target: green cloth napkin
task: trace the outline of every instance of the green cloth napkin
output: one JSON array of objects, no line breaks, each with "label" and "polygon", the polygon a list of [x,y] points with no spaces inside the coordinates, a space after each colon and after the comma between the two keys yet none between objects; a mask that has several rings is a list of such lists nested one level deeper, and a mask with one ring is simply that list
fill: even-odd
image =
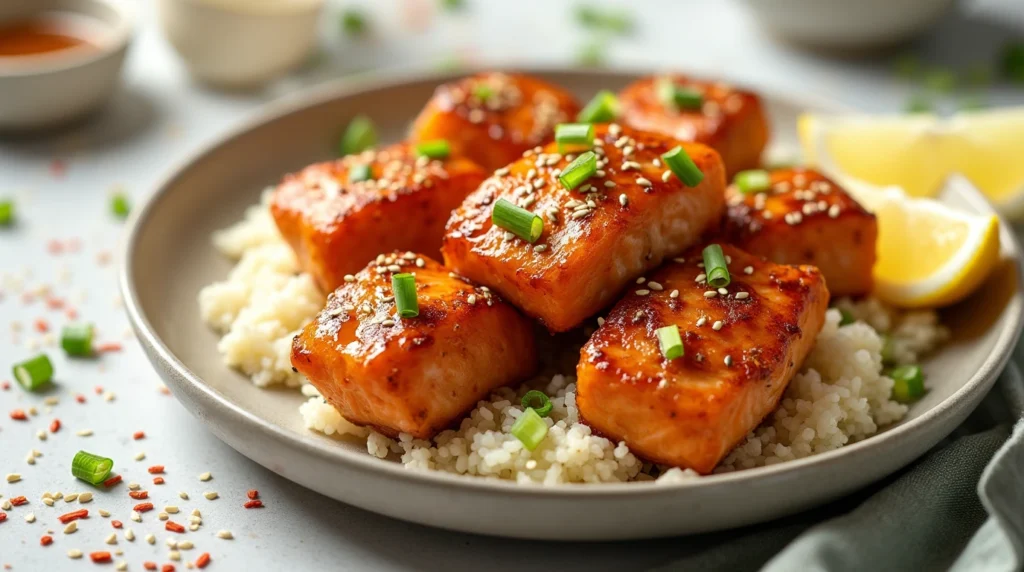
[{"label": "green cloth napkin", "polygon": [[1010,366],[978,409],[946,440],[911,466],[862,492],[819,509],[754,527],[683,539],[690,555],[657,569],[661,571],[692,570],[763,570],[767,572],[810,571],[951,570],[957,572],[1017,571],[1024,567],[1024,420],[1024,380],[1015,365]]}]

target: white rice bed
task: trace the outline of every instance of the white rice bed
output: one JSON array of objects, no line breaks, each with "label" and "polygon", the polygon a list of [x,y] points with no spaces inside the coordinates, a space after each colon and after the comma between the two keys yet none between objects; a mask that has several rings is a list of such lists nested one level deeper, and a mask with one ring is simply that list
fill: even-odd
[{"label": "white rice bed", "polygon": [[[300,388],[310,398],[299,409],[307,428],[329,435],[351,435],[365,440],[369,455],[397,459],[406,467],[540,484],[646,481],[669,482],[698,477],[695,472],[654,466],[635,457],[624,443],[593,435],[589,427],[580,423],[575,403],[574,371],[549,372],[515,389],[502,387],[469,413],[457,430],[445,430],[429,442],[402,435],[396,440],[348,422],[290,367],[290,339],[324,305],[324,298],[308,275],[301,274],[292,253],[277,232],[265,206],[256,206],[236,225],[213,236],[218,250],[239,261],[225,281],[206,286],[199,294],[200,311],[205,323],[223,334],[218,346],[226,364],[243,372],[259,387],[281,384]],[[889,399],[894,381],[882,374],[882,333],[890,335],[890,350],[897,363],[911,363],[938,347],[948,335],[933,311],[899,312],[871,299],[858,302],[839,300],[835,306],[851,313],[858,322],[840,327],[840,309],[829,309],[824,326],[802,369],[791,382],[777,410],[724,460],[715,472],[726,472],[778,463],[828,451],[875,434],[880,428],[902,419],[908,407]],[[508,430],[523,411],[519,401],[528,389],[540,389],[553,398],[547,438],[533,451],[528,451]]]}]

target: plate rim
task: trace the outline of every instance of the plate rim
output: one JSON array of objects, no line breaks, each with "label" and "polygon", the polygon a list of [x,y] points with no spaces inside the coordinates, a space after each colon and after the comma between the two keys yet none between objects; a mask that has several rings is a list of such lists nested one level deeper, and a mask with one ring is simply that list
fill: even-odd
[{"label": "plate rim", "polygon": [[[668,484],[655,482],[527,484],[493,478],[474,478],[440,471],[410,470],[398,463],[385,461],[363,452],[352,452],[323,439],[309,439],[277,425],[228,400],[182,362],[159,337],[141,308],[134,283],[134,255],[142,229],[178,179],[216,150],[268,124],[304,109],[371,91],[399,87],[403,84],[429,81],[440,83],[481,71],[501,71],[537,74],[616,76],[624,80],[661,71],[649,69],[587,69],[557,66],[528,65],[511,67],[469,67],[451,71],[428,71],[400,67],[375,73],[372,77],[342,78],[268,102],[248,118],[179,159],[158,181],[144,204],[130,215],[121,252],[122,260],[118,282],[128,318],[140,343],[146,348],[155,369],[174,373],[173,378],[188,384],[178,389],[193,392],[234,423],[240,423],[328,462],[347,464],[350,469],[375,472],[391,479],[423,485],[450,486],[523,497],[635,497],[728,486],[752,480],[796,478],[800,473],[823,469],[835,459],[880,454],[878,448],[894,447],[918,432],[924,433],[964,408],[980,392],[987,391],[1009,361],[1024,324],[1024,312],[1015,311],[995,342],[995,347],[981,367],[951,395],[917,417],[871,437],[833,450],[778,464],[718,474]],[[791,102],[798,106],[847,113],[854,109],[822,97],[801,92],[786,92],[730,79],[730,83],[749,86],[771,100]],[[1024,277],[1021,246],[1005,221],[998,213],[1004,247],[1018,273],[1018,287],[1002,311],[1024,308]],[[976,208],[992,211],[981,195],[966,198]]]}]

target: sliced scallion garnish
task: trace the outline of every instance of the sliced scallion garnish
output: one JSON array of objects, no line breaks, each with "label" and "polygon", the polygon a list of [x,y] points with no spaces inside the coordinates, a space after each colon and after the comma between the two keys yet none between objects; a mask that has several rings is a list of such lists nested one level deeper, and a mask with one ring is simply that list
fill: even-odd
[{"label": "sliced scallion garnish", "polygon": [[892,392],[892,399],[901,403],[910,403],[921,397],[924,393],[924,375],[920,366],[916,365],[903,365],[892,370],[890,377],[894,380],[894,384]]},{"label": "sliced scallion garnish", "polygon": [[703,252],[704,270],[707,276],[706,280],[709,285],[715,288],[725,288],[731,283],[731,276],[728,269],[726,259],[721,246],[718,244],[712,244],[704,248]]},{"label": "sliced scallion garnish", "polygon": [[130,204],[127,196],[122,192],[117,192],[111,195],[110,204],[111,212],[116,216],[123,219],[127,217],[130,212]]},{"label": "sliced scallion garnish", "polygon": [[104,481],[110,473],[113,467],[114,463],[112,459],[99,456],[83,451],[79,451],[74,457],[72,465],[72,474],[77,478],[93,485],[98,485]]},{"label": "sliced scallion garnish", "polygon": [[880,352],[883,364],[888,365],[896,364],[896,348],[892,336],[886,333],[882,333],[880,336],[882,343],[882,347]]},{"label": "sliced scallion garnish", "polygon": [[417,292],[415,278],[411,273],[400,273],[392,275],[392,285],[396,306],[400,317],[405,318],[415,317],[419,315],[419,310]]},{"label": "sliced scallion garnish", "polygon": [[439,140],[425,141],[416,145],[416,152],[419,156],[423,156],[432,159],[443,159],[448,157],[450,153],[450,148],[449,143],[445,140],[441,139]]},{"label": "sliced scallion garnish", "polygon": [[342,26],[345,33],[355,36],[361,35],[366,32],[367,26],[367,20],[363,12],[357,9],[348,9],[343,12],[342,17]]},{"label": "sliced scallion garnish", "polygon": [[13,374],[17,382],[27,391],[35,391],[41,388],[51,381],[53,374],[53,367],[51,362],[46,354],[41,354],[13,366]]},{"label": "sliced scallion garnish", "polygon": [[684,348],[678,327],[675,325],[671,325],[660,328],[656,330],[656,335],[658,339],[660,351],[665,358],[671,360],[684,356]]},{"label": "sliced scallion garnish", "polygon": [[602,90],[596,94],[580,112],[577,116],[577,121],[587,123],[605,123],[613,121],[618,117],[619,111],[619,101],[615,94],[607,90]]},{"label": "sliced scallion garnish", "polygon": [[677,109],[694,110],[701,109],[704,99],[702,93],[693,89],[684,87],[679,85],[671,78],[666,77],[658,80],[656,86],[656,90],[658,98],[664,106]]},{"label": "sliced scallion garnish", "polygon": [[541,416],[531,408],[526,408],[523,413],[515,422],[510,429],[510,433],[523,443],[524,447],[531,451],[535,450],[538,445],[544,440],[548,432],[548,426]]},{"label": "sliced scallion garnish", "polygon": [[92,355],[93,351],[92,343],[93,337],[93,326],[90,324],[70,324],[63,327],[61,337],[61,345],[65,352],[70,356],[82,357]]},{"label": "sliced scallion garnish", "polygon": [[13,200],[7,199],[2,199],[0,202],[0,226],[9,226],[13,223],[15,210]]},{"label": "sliced scallion garnish", "polygon": [[694,187],[702,181],[704,177],[703,173],[693,161],[685,150],[679,145],[661,156],[663,161],[681,182],[690,187]]},{"label": "sliced scallion garnish", "polygon": [[593,146],[594,136],[595,130],[593,124],[587,123],[574,123],[570,124],[557,124],[555,130],[555,139],[559,153],[565,154],[565,153],[585,151],[590,150]]},{"label": "sliced scallion garnish", "polygon": [[1015,42],[1004,46],[1001,59],[1001,70],[1004,77],[1012,82],[1020,84],[1024,84],[1024,42]]},{"label": "sliced scallion garnish", "polygon": [[477,83],[474,87],[472,91],[474,96],[478,99],[485,102],[494,95],[494,89],[487,83]]},{"label": "sliced scallion garnish", "polygon": [[497,226],[512,233],[522,239],[532,244],[538,240],[543,232],[544,224],[542,218],[534,213],[520,207],[505,199],[498,199],[492,209],[492,222]]},{"label": "sliced scallion garnish", "polygon": [[734,176],[734,182],[741,193],[746,194],[759,193],[768,190],[771,184],[771,179],[768,171],[759,169],[741,171]]},{"label": "sliced scallion garnish", "polygon": [[354,183],[361,182],[373,179],[372,169],[369,164],[358,164],[351,167],[349,171],[349,182]]},{"label": "sliced scallion garnish", "polygon": [[538,415],[542,417],[547,417],[553,409],[553,405],[546,394],[537,390],[530,390],[522,397],[521,404],[524,409],[534,409]]},{"label": "sliced scallion garnish", "polygon": [[378,140],[376,128],[372,120],[368,117],[364,115],[359,115],[351,120],[342,138],[339,148],[341,155],[348,155],[362,152],[376,145]]},{"label": "sliced scallion garnish", "polygon": [[596,173],[597,169],[597,155],[591,151],[587,151],[579,156],[568,165],[566,167],[559,176],[559,180],[566,189],[572,190],[577,188]]},{"label": "sliced scallion garnish", "polygon": [[843,326],[855,323],[856,320],[853,314],[849,311],[845,309],[840,309],[841,319],[839,325]]}]

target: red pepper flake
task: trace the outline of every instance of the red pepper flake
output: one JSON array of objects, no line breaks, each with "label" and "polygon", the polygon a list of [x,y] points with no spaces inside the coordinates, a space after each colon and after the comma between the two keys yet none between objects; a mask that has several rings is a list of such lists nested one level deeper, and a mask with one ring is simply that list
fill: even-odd
[{"label": "red pepper flake", "polygon": [[122,350],[123,348],[122,344],[115,342],[108,342],[99,344],[95,348],[96,353],[103,353],[118,352]]},{"label": "red pepper flake", "polygon": [[129,494],[130,497],[137,500],[148,499],[148,491],[130,491]]},{"label": "red pepper flake", "polygon": [[138,431],[133,434],[133,439],[135,440],[139,440],[145,438],[146,434],[142,431]]},{"label": "red pepper flake", "polygon": [[151,474],[163,474],[164,472],[165,467],[162,465],[154,465],[148,468],[148,472]]},{"label": "red pepper flake", "polygon": [[47,321],[41,318],[35,319],[34,325],[35,329],[40,333],[45,333],[49,331],[49,325]]},{"label": "red pepper flake", "polygon": [[144,569],[149,570],[157,570],[158,566],[156,562],[147,561],[143,563],[143,565]]},{"label": "red pepper flake", "polygon": [[51,423],[49,427],[50,432],[52,433],[56,433],[60,430],[61,426],[61,421],[58,419],[54,419]]},{"label": "red pepper flake", "polygon": [[7,513],[2,511],[0,511],[0,523],[4,522],[7,518]]},{"label": "red pepper flake", "polygon": [[202,553],[196,560],[194,564],[196,568],[200,568],[201,569],[206,567],[210,562],[211,558],[209,553]]},{"label": "red pepper flake", "polygon": [[243,507],[247,509],[258,508],[263,508],[264,506],[261,500],[255,499],[254,500],[250,500],[244,503]]},{"label": "red pepper flake", "polygon": [[112,559],[111,553],[106,551],[99,551],[90,553],[90,559],[95,563],[109,563]]},{"label": "red pepper flake", "polygon": [[10,389],[11,385],[11,383],[10,382],[5,380],[1,383],[0,384],[0,388],[1,388],[6,391]]},{"label": "red pepper flake", "polygon": [[10,412],[10,418],[13,420],[23,421],[27,420],[27,416],[23,409],[15,409]]},{"label": "red pepper flake", "polygon": [[64,302],[62,299],[54,297],[48,297],[45,302],[48,308],[54,310],[61,310],[64,306]]},{"label": "red pepper flake", "polygon": [[45,535],[40,538],[40,545],[43,546],[47,546],[53,543],[53,538],[51,537],[53,536]]},{"label": "red pepper flake", "polygon": [[149,511],[153,509],[154,505],[150,502],[142,503],[133,506],[133,510],[140,513]]},{"label": "red pepper flake", "polygon": [[161,569],[161,572],[175,572],[175,566],[169,563],[168,564],[164,564]]},{"label": "red pepper flake", "polygon": [[103,393],[103,387],[98,385],[94,387],[94,390],[95,394],[100,395]]},{"label": "red pepper flake", "polygon": [[24,496],[17,496],[9,499],[10,503],[14,506],[20,506],[28,503],[28,499]]},{"label": "red pepper flake", "polygon": [[75,399],[78,403],[83,404],[87,401],[86,400],[85,396],[81,394],[76,394]]},{"label": "red pepper flake", "polygon": [[172,521],[168,520],[165,524],[165,529],[172,532],[181,533],[185,533],[185,527],[180,524],[176,523]]},{"label": "red pepper flake", "polygon": [[60,255],[63,251],[63,245],[60,241],[56,239],[51,239],[47,244],[47,248],[48,252],[52,255]]},{"label": "red pepper flake", "polygon": [[66,164],[63,160],[59,159],[54,159],[50,162],[49,169],[50,173],[54,178],[58,178],[63,177],[66,171]]},{"label": "red pepper flake", "polygon": [[74,320],[78,318],[78,311],[72,307],[68,307],[65,311],[65,316],[70,320]]},{"label": "red pepper flake", "polygon": [[160,477],[155,477],[153,480],[153,484],[156,485],[163,485],[165,482],[164,478]]},{"label": "red pepper flake", "polygon": [[73,511],[65,514],[58,517],[58,519],[62,524],[66,524],[72,521],[88,517],[88,509],[81,509],[79,510]]},{"label": "red pepper flake", "polygon": [[121,475],[116,475],[109,478],[102,483],[105,488],[109,488],[121,482],[123,478]]},{"label": "red pepper flake", "polygon": [[115,529],[121,529],[123,525],[121,521],[117,520],[113,520],[112,519],[111,524]]},{"label": "red pepper flake", "polygon": [[247,497],[251,500],[257,499],[259,497],[259,493],[256,489],[252,489],[252,490],[247,491]]}]

